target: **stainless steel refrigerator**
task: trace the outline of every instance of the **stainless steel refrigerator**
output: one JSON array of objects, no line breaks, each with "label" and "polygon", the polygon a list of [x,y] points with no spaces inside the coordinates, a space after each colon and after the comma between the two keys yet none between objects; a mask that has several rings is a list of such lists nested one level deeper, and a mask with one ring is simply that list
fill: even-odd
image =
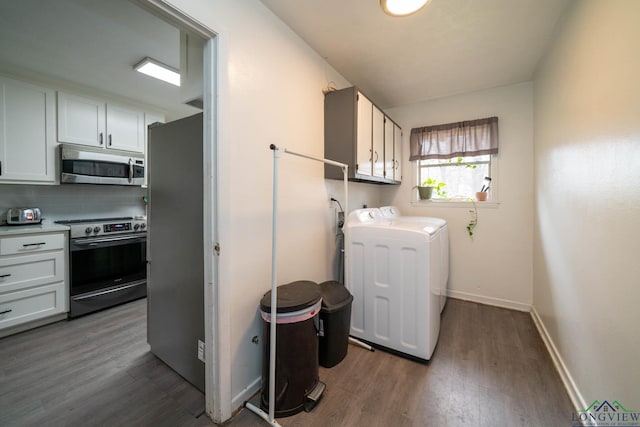
[{"label": "stainless steel refrigerator", "polygon": [[148,161],[147,165],[148,181],[148,234],[147,245],[148,341],[154,354],[197,388],[204,391],[205,363],[198,358],[199,342],[204,342],[204,284],[203,201],[203,114],[199,114],[164,124],[158,124],[148,127]]}]

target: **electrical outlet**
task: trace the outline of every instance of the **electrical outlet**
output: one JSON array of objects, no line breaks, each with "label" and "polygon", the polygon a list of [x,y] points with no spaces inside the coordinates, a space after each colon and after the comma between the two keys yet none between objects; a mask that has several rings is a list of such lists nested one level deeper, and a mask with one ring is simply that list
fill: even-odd
[{"label": "electrical outlet", "polygon": [[198,345],[197,356],[200,361],[205,362],[205,344],[203,341],[199,340],[198,341]]}]

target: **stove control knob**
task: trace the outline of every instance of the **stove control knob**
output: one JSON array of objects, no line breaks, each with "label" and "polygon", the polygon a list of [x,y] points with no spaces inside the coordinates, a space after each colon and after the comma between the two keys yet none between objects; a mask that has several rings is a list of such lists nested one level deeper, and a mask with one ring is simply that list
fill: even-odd
[{"label": "stove control knob", "polygon": [[93,229],[94,233],[98,233],[100,231],[100,227],[99,226],[95,226]]},{"label": "stove control knob", "polygon": [[91,233],[92,229],[91,227],[87,227],[85,230],[86,235],[87,234]]},{"label": "stove control knob", "polygon": [[137,224],[137,222],[134,226],[134,230],[136,231],[140,228],[140,224]]},{"label": "stove control knob", "polygon": [[144,223],[143,222],[140,226],[141,230],[144,230],[146,228],[146,224]]}]

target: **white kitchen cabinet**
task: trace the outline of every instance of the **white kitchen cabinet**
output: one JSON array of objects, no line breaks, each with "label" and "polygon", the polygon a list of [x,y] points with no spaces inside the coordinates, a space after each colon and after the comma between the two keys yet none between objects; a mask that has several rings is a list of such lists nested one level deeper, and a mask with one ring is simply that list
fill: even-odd
[{"label": "white kitchen cabinet", "polygon": [[384,132],[384,123],[385,117],[383,112],[374,105],[372,113],[372,145],[373,177],[384,178],[384,153],[385,149]]},{"label": "white kitchen cabinet", "polygon": [[55,158],[55,110],[54,91],[49,89],[0,76],[0,183],[31,183],[36,184],[55,183]]},{"label": "white kitchen cabinet", "polygon": [[[324,132],[325,138],[325,158],[337,161],[349,165],[348,179],[357,181],[396,184],[400,184],[400,179],[395,177],[393,166],[393,142],[395,135],[393,128],[385,129],[385,120],[393,123],[383,112],[355,87],[351,87],[326,93],[324,110],[325,116]],[[336,167],[325,165],[325,178],[336,179],[343,179],[342,171]]]},{"label": "white kitchen cabinet", "polygon": [[144,117],[144,112],[127,108],[120,106],[111,104],[107,104],[106,109],[107,148],[138,152],[144,153],[144,136],[145,132]]},{"label": "white kitchen cabinet", "polygon": [[394,138],[393,163],[394,175],[393,179],[396,181],[402,181],[402,129],[398,125],[394,123]]},{"label": "white kitchen cabinet", "polygon": [[57,104],[58,108],[58,141],[61,142],[101,147],[105,145],[105,103],[101,101],[69,94],[58,92]]},{"label": "white kitchen cabinet", "polygon": [[144,112],[139,110],[91,98],[58,92],[58,142],[69,143],[144,153],[144,137],[145,133],[144,118]]},{"label": "white kitchen cabinet", "polygon": [[63,318],[68,309],[67,234],[63,231],[0,236],[0,337],[28,328]]},{"label": "white kitchen cabinet", "polygon": [[356,145],[356,173],[362,175],[373,176],[372,140],[372,119],[373,104],[369,99],[357,92],[356,106],[357,122],[357,130],[356,139],[358,143]]},{"label": "white kitchen cabinet", "polygon": [[391,179],[394,179],[394,123],[386,117],[384,119],[384,176]]}]

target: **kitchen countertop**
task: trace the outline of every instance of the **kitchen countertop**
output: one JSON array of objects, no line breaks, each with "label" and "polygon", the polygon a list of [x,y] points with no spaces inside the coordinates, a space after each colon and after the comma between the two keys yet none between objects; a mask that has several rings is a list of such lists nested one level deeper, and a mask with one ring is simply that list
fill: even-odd
[{"label": "kitchen countertop", "polygon": [[58,224],[45,220],[41,224],[19,225],[0,225],[0,237],[12,235],[37,233],[52,232],[68,231],[71,229],[69,227],[64,225]]}]

